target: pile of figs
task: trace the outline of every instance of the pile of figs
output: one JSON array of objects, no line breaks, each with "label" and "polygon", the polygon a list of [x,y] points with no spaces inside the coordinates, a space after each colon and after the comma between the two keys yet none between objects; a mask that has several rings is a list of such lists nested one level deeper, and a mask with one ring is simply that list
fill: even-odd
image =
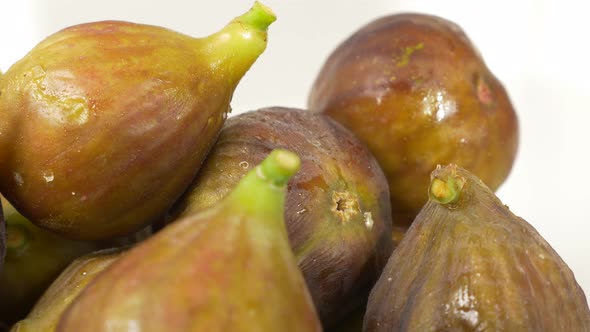
[{"label": "pile of figs", "polygon": [[494,194],[510,173],[518,148],[518,120],[506,90],[485,64],[483,58],[459,26],[443,18],[416,13],[395,14],[376,19],[352,34],[329,55],[310,90],[307,109],[274,106],[230,116],[233,91],[267,46],[268,28],[277,18],[269,8],[256,1],[251,9],[208,37],[195,38],[160,27],[120,21],[103,21],[70,26],[46,38],[0,76],[0,331],[218,331],[297,332],[334,331],[590,331],[590,312],[587,300],[569,267],[529,223],[513,214]]}]

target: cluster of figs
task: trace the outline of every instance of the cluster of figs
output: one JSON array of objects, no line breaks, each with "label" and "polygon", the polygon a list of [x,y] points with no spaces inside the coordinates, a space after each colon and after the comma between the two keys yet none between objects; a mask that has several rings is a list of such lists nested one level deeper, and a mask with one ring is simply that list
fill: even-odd
[{"label": "cluster of figs", "polygon": [[103,21],[70,26],[46,38],[0,77],[0,222],[0,331],[207,331],[305,332],[326,331],[590,331],[590,313],[585,295],[568,266],[530,224],[513,214],[493,193],[509,175],[518,147],[518,121],[507,93],[459,26],[439,17],[415,13],[395,14],[376,19],[350,35],[330,54],[310,89],[307,109],[268,107],[228,117],[234,88],[266,48],[268,27],[277,19],[269,8],[256,1],[251,9],[208,37],[194,38],[161,27],[118,21]]}]

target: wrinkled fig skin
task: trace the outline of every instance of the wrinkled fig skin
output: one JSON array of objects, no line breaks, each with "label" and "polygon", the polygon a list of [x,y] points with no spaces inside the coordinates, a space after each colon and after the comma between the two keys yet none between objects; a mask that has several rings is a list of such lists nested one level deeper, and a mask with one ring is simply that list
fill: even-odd
[{"label": "wrinkled fig skin", "polygon": [[60,332],[73,331],[119,331],[154,332],[169,331],[182,332],[223,331],[245,332],[249,331],[320,332],[322,328],[303,278],[289,245],[283,216],[286,183],[299,168],[299,158],[291,152],[274,150],[263,162],[244,177],[230,195],[210,209],[176,221],[128,251],[86,287],[65,311],[56,330]]},{"label": "wrinkled fig skin", "polygon": [[366,144],[377,159],[389,181],[394,221],[407,228],[427,199],[423,188],[427,187],[430,173],[438,164],[454,163],[471,170],[494,190],[501,185],[510,172],[518,146],[518,124],[514,109],[503,86],[486,66],[482,58],[460,27],[442,18],[418,14],[398,14],[375,20],[354,33],[331,54],[322,68],[312,88],[308,102],[311,110],[327,114],[351,130]]},{"label": "wrinkled fig skin", "polygon": [[474,175],[454,165],[435,170],[432,174],[431,197],[420,213],[391,257],[370,296],[364,323],[364,332],[394,331],[590,331],[590,311],[584,294],[567,265],[530,224],[515,215]]},{"label": "wrinkled fig skin", "polygon": [[98,251],[79,258],[73,261],[59,276],[44,293],[24,320],[20,321],[11,328],[10,332],[54,332],[57,324],[63,312],[85,287],[91,281],[101,272],[113,263],[128,248],[113,248]]},{"label": "wrinkled fig skin", "polygon": [[228,119],[215,146],[207,158],[200,172],[188,191],[175,208],[176,212],[185,216],[213,205],[228,193],[249,169],[260,162],[273,148],[285,148],[296,152],[302,159],[301,171],[290,182],[286,201],[285,216],[290,241],[323,323],[325,327],[344,316],[368,296],[371,287],[377,279],[391,252],[391,220],[387,184],[384,176],[376,162],[365,147],[347,130],[326,116],[298,109],[271,107],[241,114]]},{"label": "wrinkled fig skin", "polygon": [[8,70],[0,84],[0,190],[20,212],[38,225],[75,239],[107,239],[127,235],[140,229],[163,215],[190,183],[215,140],[229,110],[229,103],[236,85],[266,46],[266,27],[275,19],[268,9],[257,3],[251,11],[233,21],[217,33],[205,38],[196,39],[159,27],[116,21],[103,21],[72,26],[48,37]]},{"label": "wrinkled fig skin", "polygon": [[33,224],[16,211],[2,198],[7,224],[7,249],[4,267],[0,272],[0,323],[8,326],[25,317],[45,290],[62,271],[68,265],[75,259],[90,252],[97,250],[101,244],[93,242],[84,242],[64,239],[38,227]]}]

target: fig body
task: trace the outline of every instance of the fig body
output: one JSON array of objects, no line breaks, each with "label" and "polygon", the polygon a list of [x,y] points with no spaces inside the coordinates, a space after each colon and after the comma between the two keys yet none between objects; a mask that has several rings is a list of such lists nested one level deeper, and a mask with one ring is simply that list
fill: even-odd
[{"label": "fig body", "polygon": [[307,106],[312,110],[327,114],[354,132],[368,147],[379,162],[389,182],[394,220],[407,227],[428,199],[423,188],[428,186],[430,172],[439,164],[453,163],[470,170],[494,190],[502,184],[510,172],[518,147],[518,123],[515,111],[504,87],[487,67],[478,51],[459,26],[442,18],[423,14],[408,13],[387,16],[373,21],[355,32],[333,51],[321,69],[311,90]]},{"label": "fig body", "polygon": [[101,244],[96,242],[70,240],[51,233],[34,225],[11,206],[7,201],[2,198],[2,204],[5,212],[7,225],[7,252],[4,267],[0,272],[0,322],[8,326],[25,317],[42,294],[58,275],[75,259],[90,252],[97,250]]},{"label": "fig body", "polygon": [[433,171],[429,194],[430,198],[390,258],[379,280],[371,292],[364,321],[364,332],[388,331],[590,331],[590,312],[585,295],[568,266],[532,226],[512,213],[481,180],[471,173],[455,165],[450,165]]},{"label": "fig body", "polygon": [[218,32],[204,38],[193,38],[161,27],[117,21],[94,22],[69,27],[46,38],[6,72],[0,84],[0,190],[19,211],[37,225],[76,239],[107,239],[129,235],[161,217],[191,182],[206,154],[214,142],[230,108],[229,104],[234,90],[240,79],[266,47],[267,28],[276,18],[267,8],[257,2],[250,11],[235,19]]},{"label": "fig body", "polygon": [[210,209],[175,221],[121,256],[89,284],[64,312],[56,331],[157,331],[237,331],[256,331],[315,332],[323,330],[289,244],[283,217],[286,183],[299,168],[299,158],[290,151],[274,150],[262,163],[248,173],[224,200]]},{"label": "fig body", "polygon": [[113,263],[127,248],[119,247],[121,248],[103,249],[78,258],[71,263],[54,281],[37,302],[26,318],[16,323],[9,332],[35,332],[39,331],[48,332],[54,332],[59,319],[67,307],[87,285],[91,281],[101,272]]},{"label": "fig body", "polygon": [[175,213],[186,216],[214,205],[229,193],[238,182],[253,166],[261,162],[270,151],[277,148],[288,149],[298,154],[302,160],[300,172],[289,182],[285,210],[285,218],[290,242],[324,326],[330,326],[365,301],[372,286],[377,279],[392,250],[391,233],[391,220],[387,182],[374,157],[348,130],[326,116],[299,109],[279,107],[271,107],[244,113],[228,119],[218,140],[193,183],[174,208]]}]

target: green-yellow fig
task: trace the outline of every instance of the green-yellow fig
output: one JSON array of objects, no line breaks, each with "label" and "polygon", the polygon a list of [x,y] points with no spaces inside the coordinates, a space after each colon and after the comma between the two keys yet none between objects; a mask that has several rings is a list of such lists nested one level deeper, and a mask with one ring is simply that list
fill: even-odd
[{"label": "green-yellow fig", "polygon": [[19,211],[37,225],[76,239],[107,239],[131,234],[163,215],[189,184],[216,138],[230,108],[233,91],[242,77],[265,49],[267,42],[267,28],[276,19],[270,9],[256,1],[251,10],[233,20],[218,32],[204,38],[193,38],[161,27],[118,21],[104,21],[77,25],[62,30],[48,37],[7,70],[0,85],[0,190]]},{"label": "green-yellow fig", "polygon": [[314,332],[322,330],[316,311],[290,246],[283,216],[287,183],[300,167],[300,158],[288,150],[274,150],[262,163],[253,168],[224,200],[206,210],[175,221],[124,254],[90,283],[64,312],[56,331],[134,331],[139,332],[160,331],[227,331],[238,332],[253,331]]},{"label": "green-yellow fig", "polygon": [[0,272],[0,323],[10,325],[26,316],[36,302],[46,289],[68,264],[78,257],[101,248],[99,243],[66,239],[38,227],[33,224],[14,209],[3,197],[1,202],[5,212],[7,227],[7,249],[4,267]]},{"label": "green-yellow fig", "polygon": [[101,272],[109,266],[127,249],[122,247],[117,248],[105,249],[80,257],[75,260],[60,274],[37,302],[26,318],[18,322],[12,327],[11,332],[54,332],[58,321],[64,311],[67,307],[87,285],[91,281]]},{"label": "green-yellow fig", "polygon": [[555,251],[529,223],[513,214],[480,179],[468,171],[455,165],[449,165],[432,171],[430,187],[427,191],[429,199],[390,258],[379,280],[371,292],[364,320],[363,332],[418,331],[531,331],[540,332],[569,331],[590,331],[590,312],[585,295],[570,269]]}]

